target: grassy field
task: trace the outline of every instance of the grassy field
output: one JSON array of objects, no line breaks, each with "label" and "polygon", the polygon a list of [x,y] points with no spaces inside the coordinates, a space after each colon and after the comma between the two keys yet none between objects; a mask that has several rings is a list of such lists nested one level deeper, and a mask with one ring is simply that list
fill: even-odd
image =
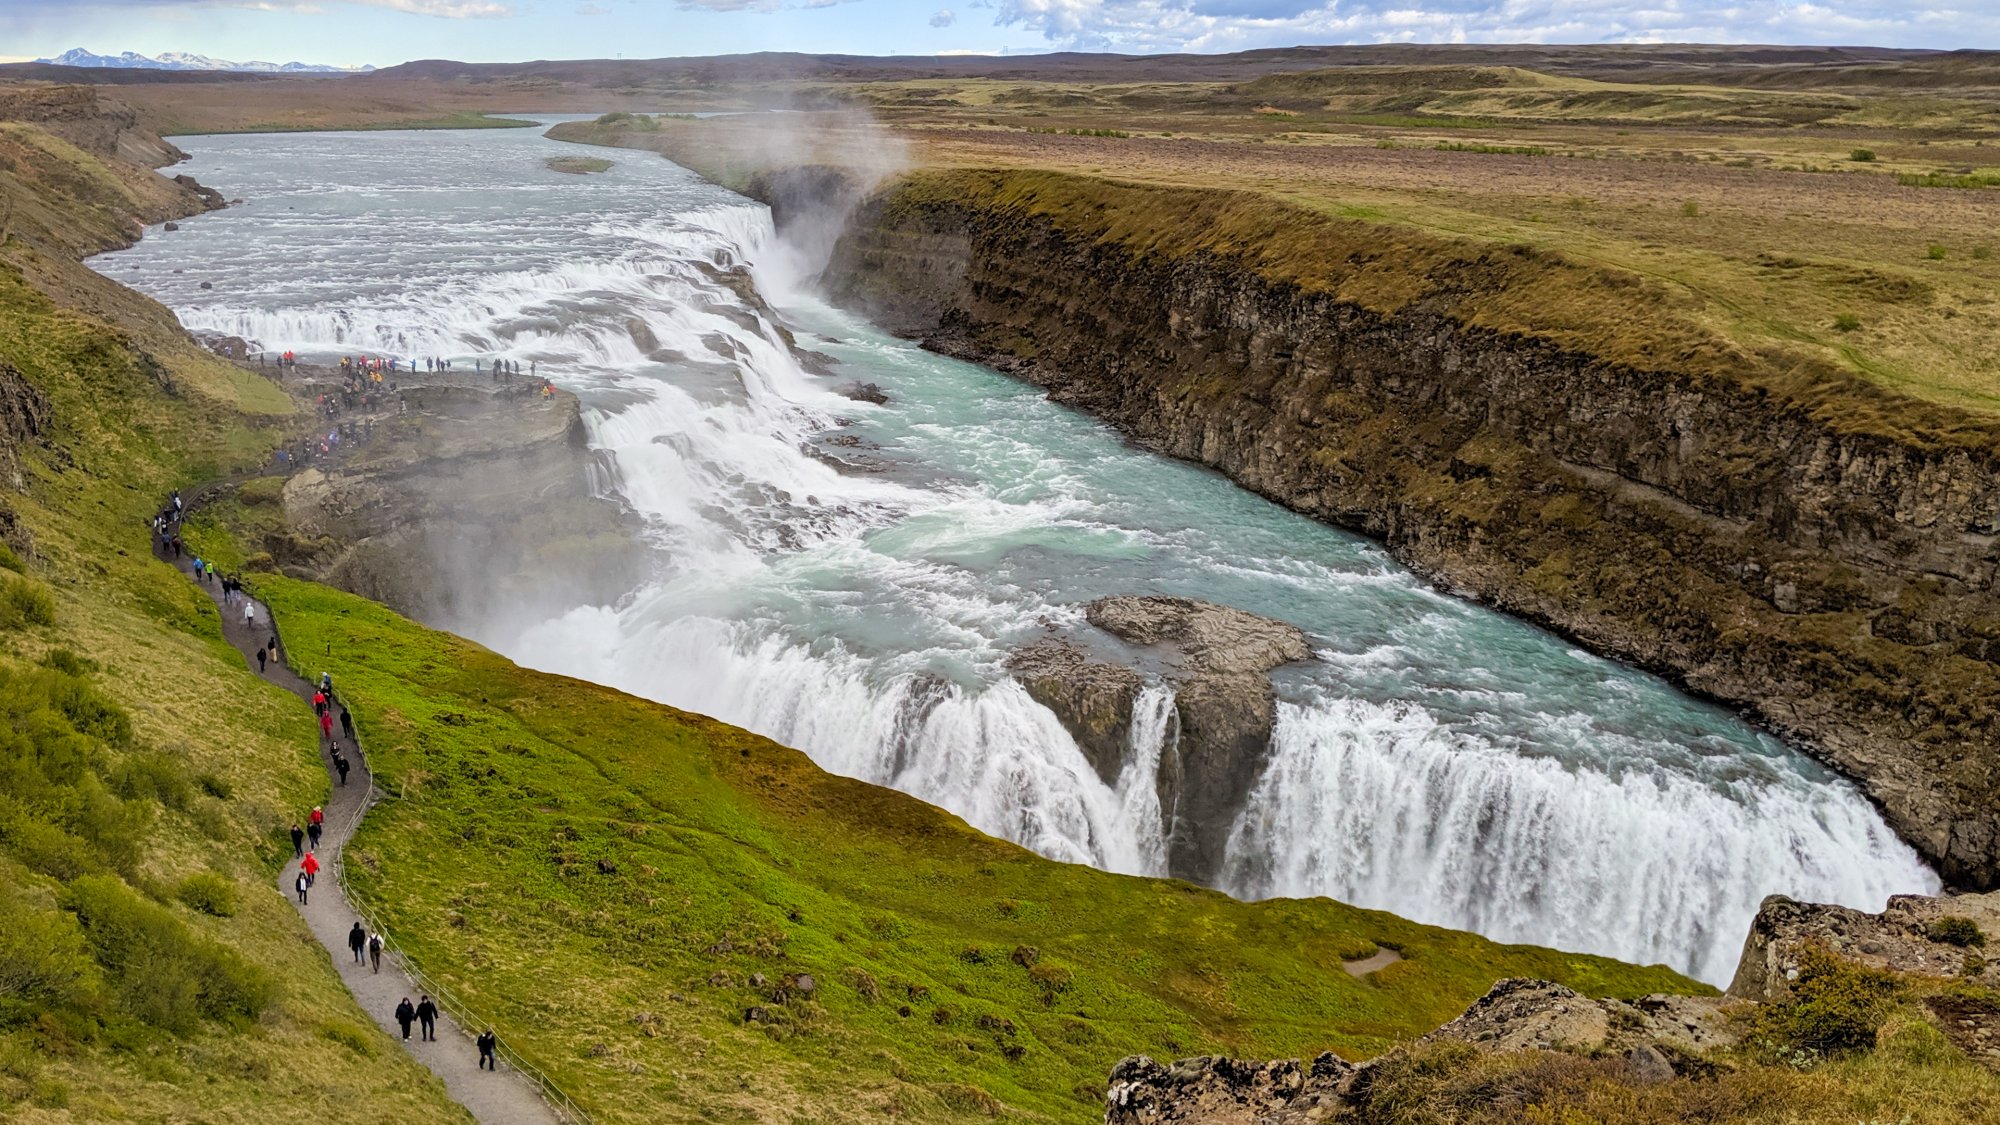
[{"label": "grassy field", "polygon": [[[804,103],[849,102],[869,111],[828,114],[814,123],[747,118],[667,123],[666,130],[694,138],[690,150],[737,149],[765,161],[880,151],[910,167],[1055,171],[1141,184],[1238,190],[1377,229],[1392,249],[1416,236],[1550,251],[1579,266],[1615,272],[1659,286],[1680,321],[1742,349],[1822,362],[1908,396],[1985,412],[2000,409],[2000,358],[1988,344],[1999,327],[2000,103],[1986,87],[1799,89],[1607,81],[1500,66],[1461,66],[1352,66],[1267,76],[1239,84],[1028,82],[989,78],[802,84],[791,96]],[[1605,330],[1633,338],[1653,326],[1593,311]]]}]

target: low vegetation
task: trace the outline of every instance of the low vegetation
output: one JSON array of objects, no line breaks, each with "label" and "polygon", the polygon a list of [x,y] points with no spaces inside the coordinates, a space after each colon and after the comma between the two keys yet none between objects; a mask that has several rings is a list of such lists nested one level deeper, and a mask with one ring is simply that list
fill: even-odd
[{"label": "low vegetation", "polygon": [[[335,1121],[363,1103],[388,1118],[467,1120],[427,1073],[398,1053],[350,998],[276,886],[282,825],[324,793],[307,714],[250,675],[219,637],[217,614],[197,591],[150,557],[145,523],[160,495],[260,452],[291,407],[268,383],[206,358],[188,344],[167,312],[74,264],[65,249],[155,205],[143,180],[130,196],[117,166],[83,154],[85,171],[25,161],[0,178],[0,212],[15,217],[0,253],[0,383],[16,410],[0,428],[0,620],[0,1041],[0,1117],[40,1121],[233,1120],[304,1115]],[[0,150],[77,160],[81,150],[14,125],[0,134]],[[61,182],[97,185],[61,196],[44,189]]]}]

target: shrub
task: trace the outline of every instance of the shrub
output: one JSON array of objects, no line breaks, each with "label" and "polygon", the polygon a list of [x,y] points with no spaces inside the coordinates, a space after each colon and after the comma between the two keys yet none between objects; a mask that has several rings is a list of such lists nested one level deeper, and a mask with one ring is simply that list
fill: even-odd
[{"label": "shrub", "polygon": [[26,626],[46,626],[55,624],[55,600],[47,587],[24,577],[6,581],[4,593],[0,593],[0,628],[20,628]]},{"label": "shrub", "polygon": [[1981,929],[1972,919],[1963,916],[1949,915],[1934,920],[1927,928],[1927,936],[1931,941],[1962,947],[1983,947],[1986,943],[1986,937]]},{"label": "shrub", "polygon": [[81,656],[66,648],[58,647],[47,651],[39,662],[46,667],[72,677],[82,677],[99,670],[96,662]]},{"label": "shrub", "polygon": [[1946,259],[1948,255],[1948,248],[1941,244],[1932,243],[1926,247],[1926,259],[1934,261],[1941,261]]},{"label": "shrub", "polygon": [[0,541],[0,568],[22,574],[27,574],[26,565],[17,553],[6,543]]},{"label": "shrub", "polygon": [[1969,254],[1975,260],[1988,260],[1992,255],[1991,247],[1982,245],[1974,247]]},{"label": "shrub", "polygon": [[1858,149],[1852,151],[1849,158],[1851,162],[1875,162],[1878,155],[1871,149]]},{"label": "shrub", "polygon": [[1681,210],[1685,217],[1693,218],[1701,216],[1701,206],[1696,202],[1691,200],[1683,203]]},{"label": "shrub", "polygon": [[1843,313],[1836,316],[1834,323],[1834,329],[1844,333],[1852,332],[1861,328],[1861,321],[1857,315],[1850,313]]},{"label": "shrub", "polygon": [[1069,969],[1050,963],[1039,963],[1029,970],[1030,979],[1046,994],[1053,995],[1067,991],[1073,983],[1073,975]]},{"label": "shrub", "polygon": [[110,780],[119,794],[128,798],[152,799],[172,809],[185,810],[191,805],[195,790],[187,775],[186,767],[179,759],[161,751],[145,751],[130,754],[114,769]]},{"label": "shrub", "polygon": [[1801,953],[1798,975],[1789,998],[1768,1005],[1757,1016],[1757,1031],[1767,1044],[1783,1051],[1827,1055],[1872,1049],[1889,1004],[1900,987],[1892,975],[1846,961],[1821,946],[1807,946]]},{"label": "shrub", "polygon": [[203,938],[165,908],[145,900],[120,880],[93,874],[75,880],[66,891],[67,906],[75,913],[94,957],[127,1013],[146,1024],[177,1034],[191,1034],[203,1019],[224,1021],[255,1018],[271,1001],[276,990],[268,975],[233,952]]},{"label": "shrub", "polygon": [[239,895],[237,885],[225,876],[212,872],[200,872],[188,877],[180,884],[176,893],[180,901],[192,909],[216,917],[232,917],[239,907]]},{"label": "shrub", "polygon": [[0,888],[0,1026],[52,1008],[76,1006],[84,1002],[96,989],[97,970],[74,918],[60,911],[36,909]]}]

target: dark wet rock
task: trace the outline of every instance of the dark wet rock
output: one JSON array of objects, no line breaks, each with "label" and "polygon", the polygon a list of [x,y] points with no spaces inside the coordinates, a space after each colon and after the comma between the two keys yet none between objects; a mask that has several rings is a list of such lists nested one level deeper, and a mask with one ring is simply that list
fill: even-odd
[{"label": "dark wet rock", "polygon": [[1086,607],[1087,620],[1131,645],[1149,648],[1167,666],[1175,687],[1176,734],[1163,749],[1157,781],[1158,795],[1167,820],[1169,869],[1175,876],[1211,883],[1220,871],[1229,830],[1267,764],[1277,701],[1268,670],[1311,656],[1305,633],[1296,627],[1235,608],[1187,598],[1152,596],[1116,596],[1097,599]]},{"label": "dark wet rock", "polygon": [[169,221],[164,224],[162,229],[166,232],[176,232],[181,229],[179,223],[173,221]]},{"label": "dark wet rock", "polygon": [[879,405],[886,404],[890,401],[889,396],[877,384],[855,381],[836,388],[836,393],[853,400],[871,403]]},{"label": "dark wet rock", "polygon": [[1013,653],[1006,667],[1034,699],[1056,714],[1105,784],[1115,783],[1128,752],[1134,703],[1144,685],[1140,675],[1128,667],[1090,660],[1083,649],[1072,642],[1050,637]]},{"label": "dark wet rock", "polygon": [[[1188,598],[1131,595],[1102,598],[1087,604],[1086,619],[1160,665],[1175,688],[1175,710],[1165,735],[1156,785],[1167,823],[1169,873],[1195,882],[1212,882],[1220,871],[1228,832],[1267,763],[1277,699],[1267,673],[1271,668],[1311,657],[1305,633],[1294,626],[1234,608]],[[1130,748],[1134,707],[1145,681],[1130,667],[1093,659],[1074,642],[1051,637],[1027,646],[1010,657],[1008,668],[1034,698],[1056,714],[1107,785],[1115,782]]]},{"label": "dark wet rock", "polygon": [[200,283],[199,288],[203,290],[212,290],[214,285],[210,282],[204,281]]},{"label": "dark wet rock", "polygon": [[814,350],[794,347],[794,354],[803,367],[812,374],[823,376],[832,376],[838,364],[836,357]]},{"label": "dark wet rock", "polygon": [[206,209],[211,210],[220,209],[228,205],[220,192],[202,185],[192,177],[183,174],[173,177],[173,182],[187,189],[199,198]]}]

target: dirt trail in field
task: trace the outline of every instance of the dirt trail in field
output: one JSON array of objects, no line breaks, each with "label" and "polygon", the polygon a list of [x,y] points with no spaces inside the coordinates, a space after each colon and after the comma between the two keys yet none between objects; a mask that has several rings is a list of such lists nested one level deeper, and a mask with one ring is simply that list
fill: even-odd
[{"label": "dirt trail in field", "polygon": [[[364,813],[377,797],[365,756],[358,744],[348,743],[349,774],[343,785],[334,767],[329,747],[322,740],[319,755],[333,785],[328,802],[323,807],[325,830],[316,853],[322,868],[304,905],[298,904],[293,885],[299,864],[288,862],[276,878],[280,892],[293,902],[328,953],[346,988],[386,1032],[401,1037],[393,1012],[404,997],[417,1004],[424,991],[393,946],[394,935],[386,934],[381,971],[357,961],[347,945],[350,926],[364,918],[346,898],[341,867],[344,849]],[[502,1058],[496,1073],[479,1070],[474,1037],[479,1029],[466,1028],[446,1010],[440,1012],[433,1041],[423,1041],[417,1028],[402,1045],[442,1080],[449,1095],[484,1125],[554,1125],[577,1118],[557,1113],[534,1081]],[[268,607],[244,594],[225,607],[219,578],[214,582],[197,582],[221,611],[224,637],[257,669],[256,652],[278,634]],[[267,664],[262,677],[295,694],[309,707],[315,689],[281,658]],[[193,579],[191,553],[178,560],[156,547],[156,553]],[[339,742],[344,707],[335,696],[334,733]],[[255,606],[254,624],[245,623],[244,601]],[[281,655],[290,655],[279,638]]]}]

